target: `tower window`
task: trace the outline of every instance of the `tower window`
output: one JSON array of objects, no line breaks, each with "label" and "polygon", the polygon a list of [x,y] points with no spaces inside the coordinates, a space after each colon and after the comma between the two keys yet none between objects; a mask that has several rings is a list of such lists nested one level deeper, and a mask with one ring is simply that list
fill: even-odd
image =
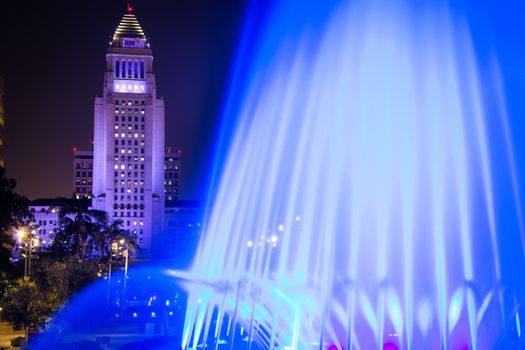
[{"label": "tower window", "polygon": [[140,64],[140,79],[144,79],[144,61],[141,61]]},{"label": "tower window", "polygon": [[120,76],[120,62],[121,61],[117,60],[115,62],[115,73],[117,78],[121,77]]},{"label": "tower window", "polygon": [[134,78],[137,79],[138,77],[138,63],[136,60],[134,63]]},{"label": "tower window", "polygon": [[122,61],[121,70],[121,77],[124,78],[126,77],[126,73],[125,75],[126,69],[126,61],[124,60]]},{"label": "tower window", "polygon": [[128,73],[127,77],[130,78],[132,78],[132,63],[130,59],[128,62]]}]

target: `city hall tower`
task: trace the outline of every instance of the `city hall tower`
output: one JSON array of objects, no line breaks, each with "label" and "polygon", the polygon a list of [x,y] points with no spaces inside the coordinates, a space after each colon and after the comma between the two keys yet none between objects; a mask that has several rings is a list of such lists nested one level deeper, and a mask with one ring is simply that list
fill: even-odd
[{"label": "city hall tower", "polygon": [[164,194],[164,152],[165,148],[164,131],[164,100],[157,97],[152,51],[149,42],[131,8],[128,8],[109,42],[104,79],[103,94],[95,98],[94,115],[93,193],[93,208],[106,211],[111,220],[122,219],[125,228],[137,234],[137,242],[142,249],[141,257],[148,258],[156,255],[155,250],[162,244],[156,241],[162,236],[161,232],[164,226],[165,201]]}]

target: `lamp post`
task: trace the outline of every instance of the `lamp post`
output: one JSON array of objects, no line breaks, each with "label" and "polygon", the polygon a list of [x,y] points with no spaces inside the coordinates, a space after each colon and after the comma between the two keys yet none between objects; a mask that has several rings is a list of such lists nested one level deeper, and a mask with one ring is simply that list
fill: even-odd
[{"label": "lamp post", "polygon": [[124,306],[127,284],[128,272],[129,252],[127,244],[125,239],[119,239],[121,240],[116,240],[111,243],[111,252],[109,257],[108,266],[109,264],[108,273],[108,277],[107,300],[109,304],[110,298],[111,278],[112,272],[112,268],[113,258],[114,256],[117,260],[121,255],[124,259],[124,279],[123,288],[120,299],[121,304],[120,307],[123,308]]},{"label": "lamp post", "polygon": [[[18,239],[20,247],[24,249],[24,279],[30,276],[31,270],[31,266],[32,254],[33,248],[39,247],[39,239],[36,235],[36,230],[33,225],[29,233],[25,228],[20,228],[17,232]],[[29,339],[29,327],[26,325],[24,325],[24,334],[26,341]],[[29,313],[29,301],[27,305],[26,313]]]},{"label": "lamp post", "polygon": [[107,297],[107,301],[109,305],[110,299],[111,281],[112,269],[112,265],[113,257],[118,251],[118,245],[116,241],[111,243],[111,249],[108,260],[108,278]]},{"label": "lamp post", "polygon": [[39,246],[39,238],[35,236],[36,232],[36,229],[31,229],[30,233],[26,231],[26,230],[22,228],[17,231],[18,240],[21,247],[24,247],[24,277],[30,276],[31,271],[31,267],[32,253],[33,249]]},{"label": "lamp post", "polygon": [[124,249],[122,253],[125,259],[124,277],[124,281],[122,299],[122,307],[124,307],[125,300],[126,294],[127,281],[128,271],[128,265],[129,251],[127,245],[125,245],[123,241],[125,240],[121,240]]}]

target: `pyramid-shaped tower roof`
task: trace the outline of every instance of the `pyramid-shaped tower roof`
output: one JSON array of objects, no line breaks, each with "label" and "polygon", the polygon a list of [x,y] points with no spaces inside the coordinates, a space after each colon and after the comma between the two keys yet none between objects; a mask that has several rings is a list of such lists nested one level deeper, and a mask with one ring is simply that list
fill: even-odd
[{"label": "pyramid-shaped tower roof", "polygon": [[134,38],[147,39],[136,17],[133,13],[133,9],[128,5],[127,13],[123,15],[123,16],[113,36],[113,40],[115,41],[122,38]]}]

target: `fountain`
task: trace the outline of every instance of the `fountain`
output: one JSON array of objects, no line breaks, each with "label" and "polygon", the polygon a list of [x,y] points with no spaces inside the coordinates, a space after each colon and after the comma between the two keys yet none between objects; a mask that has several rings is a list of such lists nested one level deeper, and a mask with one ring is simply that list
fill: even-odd
[{"label": "fountain", "polygon": [[116,274],[112,285],[103,279],[74,298],[55,319],[53,331],[36,339],[34,349],[67,348],[72,344],[95,346],[106,340],[112,348],[185,349],[452,349],[525,348],[522,332],[525,295],[525,234],[520,185],[520,150],[515,133],[520,124],[507,109],[504,73],[500,71],[496,52],[482,65],[467,18],[443,1],[387,0],[297,0],[275,1],[253,1],[248,11],[223,115],[205,229],[191,268],[186,272],[147,267],[132,268],[126,293],[119,285],[125,278]]},{"label": "fountain", "polygon": [[511,121],[505,109],[504,87],[496,58],[487,70],[480,67],[467,21],[443,2],[389,1],[291,1],[254,3],[249,11],[225,110],[220,152],[216,164],[218,170],[205,231],[189,275],[206,283],[190,287],[181,347],[240,348],[235,341],[242,340],[245,348],[280,349],[480,349],[504,346],[525,347],[521,334],[524,294],[524,236],[517,161],[511,134]]}]

